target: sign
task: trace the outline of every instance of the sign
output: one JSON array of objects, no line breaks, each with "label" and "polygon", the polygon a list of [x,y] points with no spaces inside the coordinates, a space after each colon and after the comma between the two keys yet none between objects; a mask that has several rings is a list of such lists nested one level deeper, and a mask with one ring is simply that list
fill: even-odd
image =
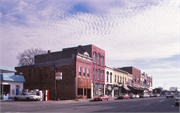
[{"label": "sign", "polygon": [[57,72],[55,75],[55,79],[58,80],[62,80],[62,72]]}]

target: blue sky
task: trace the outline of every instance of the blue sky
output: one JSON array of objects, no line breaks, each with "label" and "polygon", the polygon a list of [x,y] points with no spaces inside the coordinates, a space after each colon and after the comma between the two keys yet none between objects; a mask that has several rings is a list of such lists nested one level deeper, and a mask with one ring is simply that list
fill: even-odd
[{"label": "blue sky", "polygon": [[18,63],[16,56],[26,49],[33,48],[40,48],[45,50],[60,51],[64,48],[82,45],[92,44],[106,51],[106,65],[110,67],[118,67],[133,66],[153,77],[153,87],[163,87],[163,84],[167,83],[164,89],[169,89],[169,87],[175,87],[180,86],[179,81],[179,38],[179,1],[177,0],[121,0],[12,0],[1,0],[0,6],[1,10],[0,15],[1,22],[0,23],[1,48],[0,50],[1,54],[0,65],[14,68]]}]

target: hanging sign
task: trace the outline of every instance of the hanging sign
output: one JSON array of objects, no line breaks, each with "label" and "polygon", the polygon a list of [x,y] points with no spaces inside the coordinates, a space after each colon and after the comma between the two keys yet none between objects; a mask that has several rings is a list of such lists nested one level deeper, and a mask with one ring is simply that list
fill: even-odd
[{"label": "hanging sign", "polygon": [[55,75],[55,79],[58,80],[62,80],[62,72],[57,72]]}]

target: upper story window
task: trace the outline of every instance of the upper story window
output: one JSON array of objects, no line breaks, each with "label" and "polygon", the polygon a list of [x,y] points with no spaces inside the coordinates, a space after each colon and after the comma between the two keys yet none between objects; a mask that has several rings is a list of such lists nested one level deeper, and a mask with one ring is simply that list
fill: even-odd
[{"label": "upper story window", "polygon": [[100,68],[98,71],[98,80],[100,80]]},{"label": "upper story window", "polygon": [[102,71],[102,81],[104,81],[104,71]]},{"label": "upper story window", "polygon": [[112,83],[112,73],[110,73],[110,83]]},{"label": "upper story window", "polygon": [[124,76],[123,78],[123,85],[124,83]]},{"label": "upper story window", "polygon": [[117,76],[117,82],[119,82],[119,76]]},{"label": "upper story window", "polygon": [[107,82],[109,82],[109,72],[107,72]]},{"label": "upper story window", "polygon": [[102,59],[101,64],[103,67],[104,65],[104,56],[102,56],[101,61]]},{"label": "upper story window", "polygon": [[87,77],[90,77],[89,72],[90,72],[89,68],[87,68]]},{"label": "upper story window", "polygon": [[133,76],[133,81],[136,82],[136,78],[137,77]]},{"label": "upper story window", "polygon": [[85,78],[85,67],[83,67],[83,75]]},{"label": "upper story window", "polygon": [[94,80],[96,80],[96,69],[94,67]]},{"label": "upper story window", "polygon": [[120,75],[120,82],[122,82],[122,79]]},{"label": "upper story window", "polygon": [[100,54],[98,54],[98,65],[100,65]]},{"label": "upper story window", "polygon": [[115,76],[115,83],[116,81],[116,74]]},{"label": "upper story window", "polygon": [[140,83],[140,79],[138,77],[137,79],[138,83]]},{"label": "upper story window", "polygon": [[81,66],[79,66],[79,76],[81,76]]},{"label": "upper story window", "polygon": [[94,62],[96,65],[96,52],[94,52]]}]

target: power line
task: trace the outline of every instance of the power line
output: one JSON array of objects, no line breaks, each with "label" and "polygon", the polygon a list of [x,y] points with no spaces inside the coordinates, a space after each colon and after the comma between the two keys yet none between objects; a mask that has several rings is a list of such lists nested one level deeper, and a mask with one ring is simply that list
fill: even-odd
[{"label": "power line", "polygon": [[[31,5],[31,6],[28,6],[22,8],[12,11],[9,12],[1,15],[2,16],[0,17],[5,16],[12,13],[16,12],[29,7],[33,7],[32,6],[33,5],[39,4],[45,2],[49,0],[45,0],[40,2],[32,4]],[[1,0],[0,1],[2,4]]]}]

